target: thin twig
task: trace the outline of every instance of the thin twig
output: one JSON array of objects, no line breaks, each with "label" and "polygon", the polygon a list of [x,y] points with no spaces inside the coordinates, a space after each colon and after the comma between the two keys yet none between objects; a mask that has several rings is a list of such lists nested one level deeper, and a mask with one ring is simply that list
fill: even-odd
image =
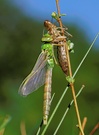
[{"label": "thin twig", "polygon": [[97,123],[91,132],[90,135],[93,135],[99,127],[99,123]]},{"label": "thin twig", "polygon": [[[82,124],[82,126],[83,132],[87,121],[87,117],[84,117]],[[78,134],[81,135],[81,132]]]},{"label": "thin twig", "polygon": [[[67,114],[70,109],[70,108],[74,102],[74,100],[72,100],[65,111],[64,115],[62,117],[61,121],[60,121],[58,126],[55,131],[53,135],[56,135],[63,121]],[[76,96],[76,98],[79,96],[85,86],[83,84],[81,88],[79,91]]]},{"label": "thin twig", "polygon": [[[82,134],[83,135],[84,135],[84,133],[81,126],[81,123],[79,111],[76,99],[75,91],[73,82],[72,84],[71,82],[70,85],[71,88],[74,101],[75,108],[77,116],[79,128]],[[68,48],[67,43],[66,44],[66,51],[68,63],[69,73],[69,74],[72,79],[72,72],[70,60]],[[58,13],[59,16],[60,14],[59,1],[60,0],[56,0],[56,4]],[[62,31],[62,37],[64,35],[62,27],[62,22],[60,17],[58,20],[58,21]]]}]

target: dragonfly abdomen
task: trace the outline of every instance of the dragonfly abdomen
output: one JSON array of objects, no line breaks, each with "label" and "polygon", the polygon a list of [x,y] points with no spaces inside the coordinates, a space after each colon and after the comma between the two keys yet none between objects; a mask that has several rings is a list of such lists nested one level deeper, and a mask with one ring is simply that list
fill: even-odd
[{"label": "dragonfly abdomen", "polygon": [[43,111],[44,115],[43,116],[43,124],[46,125],[47,123],[47,121],[50,109],[51,93],[51,89],[52,79],[51,81],[52,75],[52,68],[48,68],[46,74],[45,84],[44,91],[44,100]]}]

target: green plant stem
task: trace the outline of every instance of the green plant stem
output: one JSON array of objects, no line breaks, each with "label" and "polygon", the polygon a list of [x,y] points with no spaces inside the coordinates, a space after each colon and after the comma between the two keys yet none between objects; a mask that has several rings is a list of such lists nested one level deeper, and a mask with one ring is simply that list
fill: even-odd
[{"label": "green plant stem", "polygon": [[[72,100],[68,106],[63,116],[56,129],[53,135],[56,135],[62,123],[68,112],[70,108],[74,102],[74,100]],[[81,88],[79,91],[76,96],[76,98],[79,96],[85,86],[83,84]]]}]

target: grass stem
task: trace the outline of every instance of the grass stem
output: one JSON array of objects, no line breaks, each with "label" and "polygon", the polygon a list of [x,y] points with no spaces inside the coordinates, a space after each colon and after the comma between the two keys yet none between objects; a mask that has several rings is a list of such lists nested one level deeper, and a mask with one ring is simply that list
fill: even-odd
[{"label": "grass stem", "polygon": [[[78,126],[82,134],[83,135],[84,135],[84,133],[81,126],[80,113],[79,114],[78,104],[77,104],[75,91],[74,84],[72,83],[70,83],[70,85],[72,92],[72,97],[73,95],[75,109],[78,121]],[[64,40],[65,44],[66,42],[65,47],[66,52],[68,63],[69,75],[72,79],[72,71],[71,67],[70,58],[69,54],[68,47],[66,40]],[[58,21],[61,28],[61,32],[62,34],[60,35],[65,36],[64,34],[63,27],[62,23],[61,18],[58,18]],[[59,4],[59,0],[56,0],[56,4],[58,15],[60,15],[60,9]]]}]

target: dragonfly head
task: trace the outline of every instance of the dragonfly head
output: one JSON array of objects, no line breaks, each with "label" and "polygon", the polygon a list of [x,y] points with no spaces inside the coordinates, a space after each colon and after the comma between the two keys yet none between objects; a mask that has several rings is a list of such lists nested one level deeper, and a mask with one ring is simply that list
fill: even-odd
[{"label": "dragonfly head", "polygon": [[53,24],[48,20],[45,20],[44,23],[45,28],[48,30],[50,29]]}]

